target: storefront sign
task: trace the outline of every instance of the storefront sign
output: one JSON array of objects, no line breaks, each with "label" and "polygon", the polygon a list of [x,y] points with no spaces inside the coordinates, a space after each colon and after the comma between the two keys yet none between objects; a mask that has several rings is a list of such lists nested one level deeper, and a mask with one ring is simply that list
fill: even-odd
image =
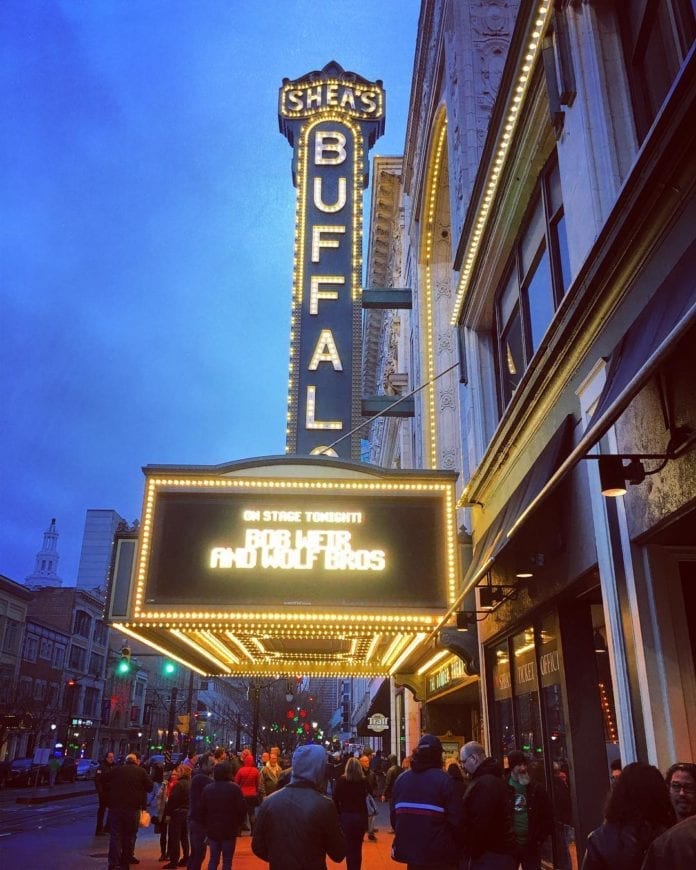
[{"label": "storefront sign", "polygon": [[355,434],[331,448],[332,443],[355,428],[360,419],[360,346],[362,217],[361,210],[362,191],[367,182],[367,151],[384,129],[384,93],[380,82],[369,82],[333,63],[296,81],[284,80],[279,99],[280,128],[294,148],[293,181],[298,187],[288,403],[287,452],[303,454],[322,453],[359,459],[359,436]]},{"label": "storefront sign", "polygon": [[389,720],[387,716],[378,713],[368,718],[368,726],[369,730],[380,733],[389,729]]}]

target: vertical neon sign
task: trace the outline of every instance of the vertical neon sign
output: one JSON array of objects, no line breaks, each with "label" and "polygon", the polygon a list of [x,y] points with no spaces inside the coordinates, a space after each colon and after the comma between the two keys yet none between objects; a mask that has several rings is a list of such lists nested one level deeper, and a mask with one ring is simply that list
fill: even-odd
[{"label": "vertical neon sign", "polygon": [[[293,147],[292,175],[297,192],[286,452],[305,455],[327,452],[325,448],[360,424],[360,378],[362,266],[362,192],[368,181],[367,151],[383,132],[385,98],[381,82],[371,82],[332,63],[295,81],[284,79],[279,98],[279,127]],[[359,460],[360,437],[357,433],[339,443],[329,454]]]}]

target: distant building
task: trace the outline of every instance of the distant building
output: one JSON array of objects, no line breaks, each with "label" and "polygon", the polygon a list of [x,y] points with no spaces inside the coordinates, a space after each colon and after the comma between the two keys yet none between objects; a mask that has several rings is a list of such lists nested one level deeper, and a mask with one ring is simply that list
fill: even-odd
[{"label": "distant building", "polygon": [[0,574],[0,760],[12,759],[18,755],[24,735],[23,723],[16,719],[16,712],[13,699],[17,689],[17,682],[20,664],[22,643],[27,616],[28,605],[34,595],[23,586]]},{"label": "distant building", "polygon": [[86,514],[80,558],[77,577],[77,588],[92,590],[97,589],[104,591],[106,587],[114,535],[119,525],[125,521],[115,510],[105,509],[87,509]]},{"label": "distant building", "polygon": [[30,587],[49,586],[62,587],[62,581],[57,573],[57,568],[59,557],[57,550],[57,542],[59,535],[56,528],[56,521],[53,517],[48,528],[44,533],[43,546],[37,553],[34,572],[25,578],[25,584]]}]

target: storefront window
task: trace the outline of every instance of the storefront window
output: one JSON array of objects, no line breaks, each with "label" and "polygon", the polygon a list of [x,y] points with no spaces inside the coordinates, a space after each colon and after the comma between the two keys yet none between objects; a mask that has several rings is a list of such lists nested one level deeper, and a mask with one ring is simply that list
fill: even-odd
[{"label": "storefront window", "polygon": [[515,736],[513,720],[512,689],[508,644],[505,642],[491,649],[489,665],[492,676],[494,705],[492,744],[492,754],[501,762],[511,749],[515,748]]},{"label": "storefront window", "polygon": [[512,638],[514,661],[514,673],[513,678],[516,721],[519,735],[517,748],[528,754],[532,763],[531,774],[535,775],[535,763],[541,763],[543,771],[544,752],[539,705],[539,695],[535,654],[534,631],[531,627]]}]

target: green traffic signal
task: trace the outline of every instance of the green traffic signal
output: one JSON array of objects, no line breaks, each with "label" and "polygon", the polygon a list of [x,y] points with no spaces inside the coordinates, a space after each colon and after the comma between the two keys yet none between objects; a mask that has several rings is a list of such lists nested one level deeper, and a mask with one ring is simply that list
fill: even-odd
[{"label": "green traffic signal", "polygon": [[117,666],[117,673],[120,675],[125,675],[130,673],[131,667],[130,661],[128,659],[122,658],[119,662]]},{"label": "green traffic signal", "polygon": [[175,663],[171,661],[166,660],[163,665],[163,674],[166,676],[172,676],[176,673],[177,667]]}]

